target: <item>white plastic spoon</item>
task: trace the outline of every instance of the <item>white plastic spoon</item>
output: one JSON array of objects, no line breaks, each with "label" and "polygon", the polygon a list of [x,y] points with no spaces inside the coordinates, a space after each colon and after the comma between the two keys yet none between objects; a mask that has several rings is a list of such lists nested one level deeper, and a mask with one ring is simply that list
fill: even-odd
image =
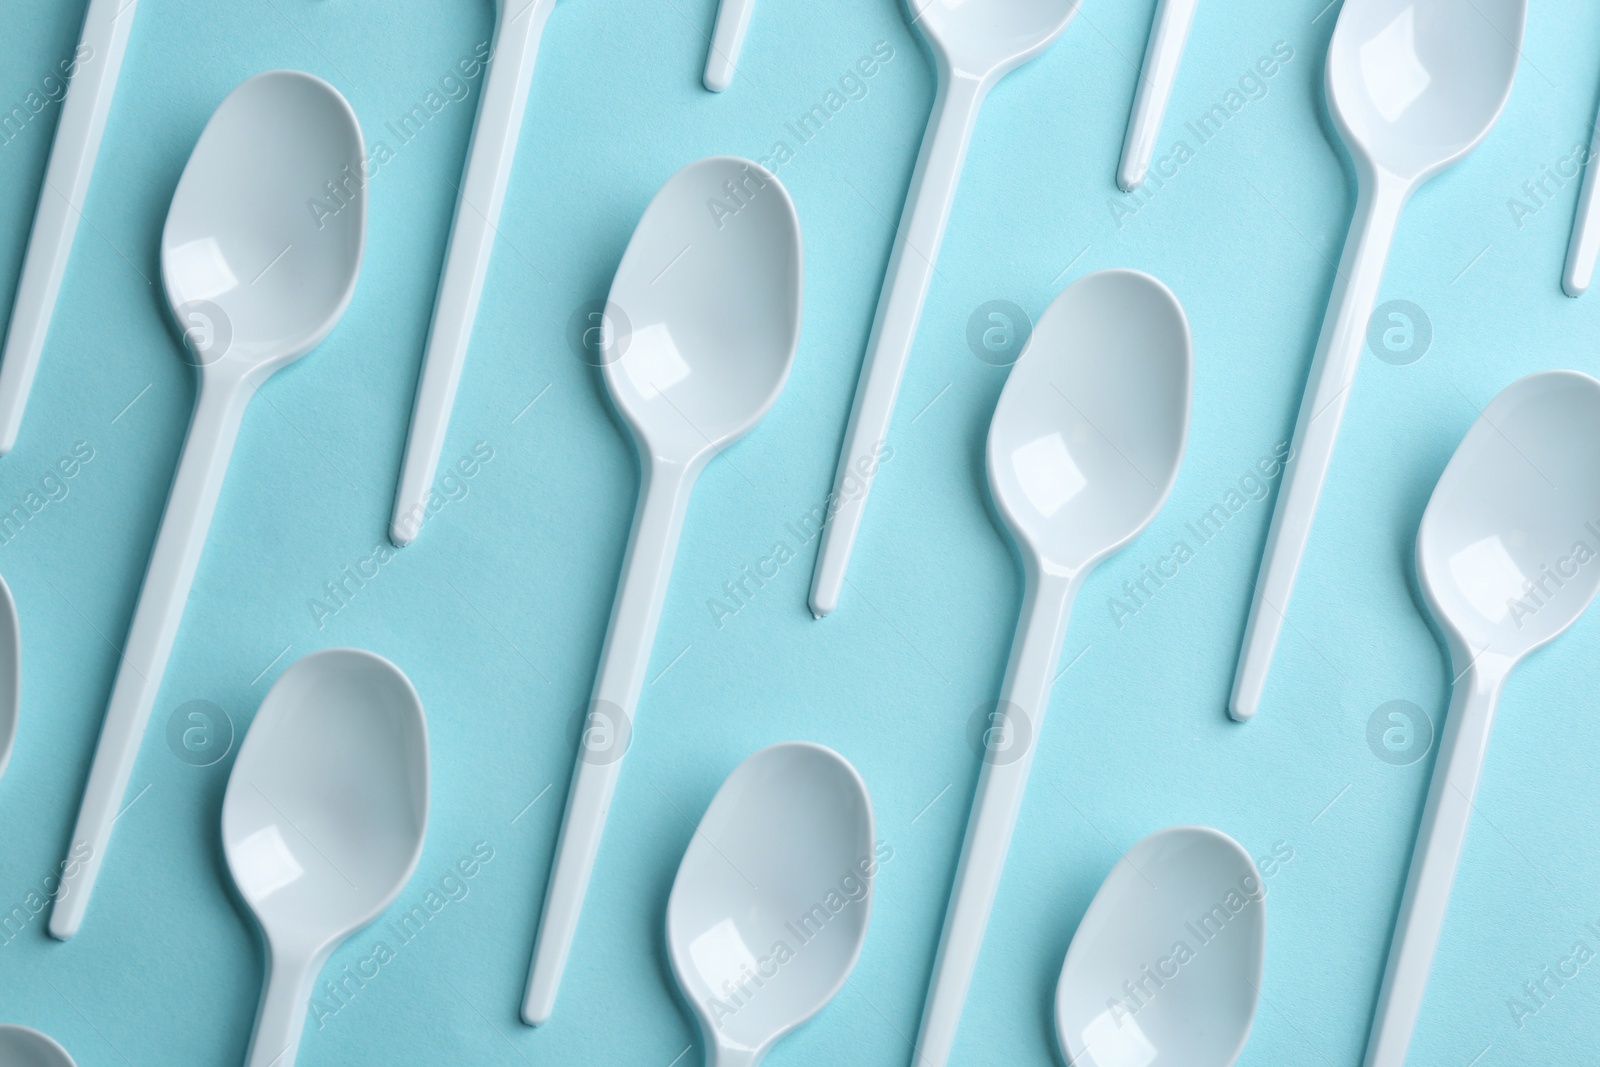
[{"label": "white plastic spoon", "polygon": [[5,1024],[0,1026],[0,1065],[7,1067],[76,1067],[75,1063],[62,1046],[43,1033],[21,1025]]},{"label": "white plastic spoon", "polygon": [[926,39],[935,60],[938,88],[892,250],[838,464],[831,503],[836,509],[825,527],[813,577],[809,606],[818,619],[832,612],[837,605],[853,543],[859,529],[871,483],[861,472],[875,469],[876,459],[887,437],[895,403],[954,198],[971,133],[987,93],[1006,74],[1044,51],[1064,30],[1078,10],[1080,0],[907,0],[912,23]]},{"label": "white plastic spoon", "polygon": [[741,763],[718,790],[688,846],[672,888],[667,911],[667,934],[674,975],[700,1020],[708,1067],[756,1067],[779,1038],[818,1013],[838,992],[853,969],[867,934],[877,862],[871,801],[859,774],[842,756],[820,745],[793,741],[763,749]]},{"label": "white plastic spoon", "polygon": [[751,430],[772,406],[787,379],[798,341],[802,300],[802,245],[798,219],[789,194],[775,176],[750,160],[717,156],[692,163],[670,178],[649,204],[626,250],[611,289],[607,314],[616,316],[602,353],[607,390],[635,440],[642,461],[640,498],[596,678],[561,830],[547,889],[521,1017],[530,1025],[540,1025],[550,1016],[629,737],[690,494],[705,463]]},{"label": "white plastic spoon", "polygon": [[266,978],[247,1058],[248,1067],[293,1067],[315,980],[332,951],[389,907],[409,880],[421,855],[427,826],[430,783],[427,729],[421,702],[407,677],[385,658],[357,649],[334,649],[308,654],[285,670],[266,695],[241,745],[222,803],[223,851],[236,886],[259,923],[266,955]]},{"label": "white plastic spoon", "polygon": [[463,175],[423,360],[391,523],[390,538],[397,547],[410,544],[421,530],[483,289],[514,161],[542,31],[556,0],[497,0],[498,16],[494,42]]},{"label": "white plastic spoon", "polygon": [[1245,1048],[1257,1007],[1264,964],[1266,928],[1265,887],[1250,855],[1228,835],[1207,826],[1179,826],[1156,832],[1139,841],[1118,860],[1086,911],[1068,949],[1055,996],[1055,1024],[1062,1057],[1074,1067],[1125,1067],[1132,1064],[1159,1064],[1163,1067],[1231,1067]]},{"label": "white plastic spoon", "polygon": [[307,353],[331,332],[351,299],[363,255],[367,206],[364,183],[343,185],[348,200],[324,214],[308,209],[308,201],[330,202],[326,186],[358,172],[365,153],[359,125],[350,105],[331,85],[307,73],[277,70],[248,79],[228,95],[206,125],[178,184],[162,236],[162,276],[169,305],[184,336],[186,358],[200,370],[196,405],[122,655],[69,851],[90,850],[52,909],[49,931],[57,939],[71,938],[81,923],[173,645],[245,408],[255,392],[273,373]]},{"label": "white plastic spoon", "polygon": [[6,583],[0,577],[0,776],[3,776],[12,752],[17,732],[20,709],[20,680],[21,658],[20,628],[15,602]]},{"label": "white plastic spoon", "polygon": [[703,78],[704,86],[712,92],[723,92],[730,85],[754,7],[755,0],[720,0],[718,12]]},{"label": "white plastic spoon", "polygon": [[1533,374],[1507,386],[1474,422],[1440,477],[1422,518],[1415,551],[1419,583],[1450,654],[1455,690],[1441,737],[1368,1045],[1366,1067],[1401,1067],[1414,1029],[1468,827],[1497,701],[1510,672],[1525,655],[1561,634],[1579,618],[1600,587],[1600,381],[1570,370]]},{"label": "white plastic spoon", "polygon": [[1118,186],[1129,193],[1142,184],[1155,149],[1164,115],[1175,83],[1185,44],[1198,0],[1159,0],[1136,92],[1118,173]]},{"label": "white plastic spoon", "polygon": [[1575,298],[1586,292],[1592,282],[1597,257],[1600,253],[1600,196],[1596,196],[1596,186],[1600,176],[1600,161],[1596,158],[1600,151],[1600,116],[1596,116],[1587,158],[1563,275],[1563,289],[1567,296]]},{"label": "white plastic spoon", "polygon": [[948,1059],[1021,804],[1073,599],[1093,567],[1135,538],[1156,515],[1175,481],[1187,434],[1192,386],[1192,344],[1183,308],[1157,279],[1133,270],[1107,270],[1081,277],[1056,297],[1038,323],[1002,390],[988,438],[988,477],[991,496],[1019,551],[1025,583],[1021,615],[973,803],[917,1041],[917,1067],[943,1067]]},{"label": "white plastic spoon", "polygon": [[14,446],[48,331],[88,192],[136,12],[136,0],[89,0],[79,44],[65,63],[68,85],[44,178],[0,360],[0,456]]},{"label": "white plastic spoon", "polygon": [[1526,14],[1526,0],[1345,0],[1329,47],[1326,84],[1329,109],[1358,172],[1358,198],[1293,435],[1293,457],[1283,474],[1250,609],[1229,706],[1232,717],[1243,722],[1256,713],[1326,474],[1393,238],[1404,205],[1418,187],[1468,154],[1490,131],[1508,99],[1516,69]]}]

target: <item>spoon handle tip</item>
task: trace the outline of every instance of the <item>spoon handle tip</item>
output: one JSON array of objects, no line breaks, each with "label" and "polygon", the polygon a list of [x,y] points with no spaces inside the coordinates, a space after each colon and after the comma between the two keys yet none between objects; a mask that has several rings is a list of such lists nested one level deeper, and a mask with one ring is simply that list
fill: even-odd
[{"label": "spoon handle tip", "polygon": [[1178,70],[1198,0],[1160,0],[1148,42],[1124,144],[1118,176],[1119,187],[1125,192],[1132,192],[1142,184],[1156,147],[1165,112],[1175,84]]},{"label": "spoon handle tip", "polygon": [[731,83],[754,6],[754,0],[721,0],[703,78],[706,89],[715,92],[725,91]]}]

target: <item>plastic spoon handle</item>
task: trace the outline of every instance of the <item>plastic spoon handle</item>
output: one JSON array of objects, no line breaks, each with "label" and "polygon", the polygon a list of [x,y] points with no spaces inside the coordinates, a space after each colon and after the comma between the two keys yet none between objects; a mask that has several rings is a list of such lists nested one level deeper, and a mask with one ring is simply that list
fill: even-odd
[{"label": "plastic spoon handle", "polygon": [[990,728],[1007,730],[1008,747],[989,746],[983,761],[923,1013],[913,1067],[943,1067],[947,1063],[997,891],[1045,715],[1075,588],[1073,579],[1056,574],[1030,578],[996,717],[1005,716],[1003,727],[997,720]]},{"label": "plastic spoon handle", "polygon": [[1592,282],[1597,255],[1600,251],[1600,201],[1595,194],[1597,176],[1600,172],[1600,160],[1596,160],[1596,153],[1600,151],[1600,116],[1597,116],[1586,165],[1564,271],[1563,288],[1567,296],[1575,298],[1582,295]]},{"label": "plastic spoon handle", "polygon": [[1420,1009],[1468,827],[1498,698],[1511,663],[1486,653],[1456,683],[1416,841],[1367,1048],[1365,1067],[1403,1067]]},{"label": "plastic spoon handle", "polygon": [[634,714],[645,676],[695,472],[657,460],[646,467],[638,506],[573,775],[544,902],[522,1013],[525,1022],[536,1027],[549,1018],[571,945],[625,751],[631,739]]},{"label": "plastic spoon handle", "polygon": [[1122,154],[1117,183],[1125,191],[1132,191],[1142,184],[1156,145],[1164,115],[1171,94],[1198,0],[1160,0],[1147,46],[1142,74],[1138,84]]},{"label": "plastic spoon handle", "polygon": [[87,195],[131,30],[137,0],[90,0],[73,63],[77,65],[65,96],[23,264],[0,364],[0,456],[10,451],[15,444]]},{"label": "plastic spoon handle", "polygon": [[832,502],[838,507],[825,529],[813,579],[809,605],[817,618],[832,612],[837,605],[851,549],[862,519],[871,479],[856,471],[875,470],[877,450],[886,439],[897,395],[954,197],[971,132],[988,86],[970,75],[944,72],[910,185],[907,200],[895,239],[837,469]]},{"label": "plastic spoon handle", "polygon": [[315,980],[326,959],[278,952],[269,947],[266,978],[246,1060],[246,1067],[294,1067]]},{"label": "plastic spoon handle", "polygon": [[[77,873],[65,876],[51,913],[48,932],[57,939],[66,940],[78,931],[129,781],[183,613],[246,405],[256,389],[254,383],[219,373],[202,375],[197,402],[121,658],[64,868]],[[87,846],[87,859],[79,852]]]},{"label": "plastic spoon handle", "polygon": [[415,540],[424,519],[485,280],[516,151],[541,34],[555,0],[500,0],[500,18],[468,153],[424,357],[390,528],[391,542],[400,547]]},{"label": "plastic spoon handle", "polygon": [[724,91],[731,82],[753,10],[755,0],[721,0],[703,79],[706,89],[716,92]]},{"label": "plastic spoon handle", "polygon": [[1339,267],[1293,436],[1292,451],[1285,466],[1253,596],[1228,711],[1235,720],[1244,721],[1255,715],[1301,559],[1307,544],[1320,492],[1330,465],[1336,439],[1407,190],[1393,179],[1379,177],[1362,183],[1354,218]]}]

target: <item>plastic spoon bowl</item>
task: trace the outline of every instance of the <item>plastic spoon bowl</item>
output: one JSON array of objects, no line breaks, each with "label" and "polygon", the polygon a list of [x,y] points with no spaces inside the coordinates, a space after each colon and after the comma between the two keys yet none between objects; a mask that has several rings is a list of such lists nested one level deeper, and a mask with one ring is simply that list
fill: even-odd
[{"label": "plastic spoon bowl", "polygon": [[778,179],[756,163],[733,157],[716,157],[690,164],[669,179],[647,207],[620,263],[610,294],[603,374],[612,401],[633,436],[641,458],[641,493],[589,709],[545,900],[521,1017],[537,1026],[549,1019],[632,726],[690,493],[707,461],[751,430],[770,409],[786,381],[798,341],[802,300],[802,241],[794,204]]},{"label": "plastic spoon bowl", "polygon": [[1063,32],[1078,10],[1080,0],[908,0],[910,17],[933,53],[939,86],[895,238],[837,468],[833,499],[838,505],[823,532],[810,595],[810,608],[818,619],[835,610],[871,484],[870,475],[890,429],[893,409],[934,269],[973,128],[988,92],[1003,76],[1044,51]]},{"label": "plastic spoon bowl", "polygon": [[6,583],[0,577],[0,777],[4,774],[15,742],[20,711],[20,672],[21,650],[19,621],[14,600]]},{"label": "plastic spoon bowl", "polygon": [[0,1026],[0,1063],[8,1067],[76,1067],[75,1062],[62,1046],[43,1033],[20,1025],[5,1024]]},{"label": "plastic spoon bowl", "polygon": [[1347,0],[1340,12],[1327,59],[1326,89],[1330,112],[1358,173],[1358,198],[1293,435],[1293,459],[1283,473],[1248,619],[1228,709],[1241,722],[1255,715],[1316,509],[1401,211],[1415,189],[1471,152],[1493,127],[1511,93],[1526,16],[1526,0]]},{"label": "plastic spoon bowl", "polygon": [[1416,552],[1418,577],[1430,612],[1442,632],[1452,663],[1454,694],[1441,737],[1368,1045],[1366,1067],[1402,1067],[1417,1018],[1467,831],[1498,698],[1513,667],[1530,652],[1559,635],[1581,617],[1600,583],[1600,381],[1571,370],[1534,374],[1510,384],[1485,409],[1466,434],[1440,478],[1420,523]]},{"label": "plastic spoon bowl", "polygon": [[1083,276],[1058,295],[1039,321],[1003,389],[988,437],[988,479],[993,501],[1020,554],[1025,586],[1021,615],[976,791],[922,1019],[916,1067],[942,1067],[947,1062],[997,890],[1043,721],[1073,598],[1095,565],[1135,538],[1159,511],[1176,478],[1187,434],[1192,383],[1192,345],[1186,318],[1178,301],[1160,281],[1134,270],[1109,270]]},{"label": "plastic spoon bowl", "polygon": [[1266,928],[1265,888],[1251,856],[1230,836],[1209,827],[1181,826],[1159,831],[1139,841],[1120,858],[1098,891],[1072,939],[1058,983],[1055,1004],[1056,1033],[1064,1059],[1075,1067],[1122,1067],[1129,1064],[1159,1064],[1163,1067],[1231,1067],[1245,1048],[1257,1007],[1264,964]]},{"label": "plastic spoon bowl", "polygon": [[286,669],[264,699],[239,750],[223,801],[222,836],[227,862],[237,888],[259,923],[266,950],[267,974],[247,1061],[248,1067],[293,1067],[313,985],[330,953],[394,902],[420,859],[427,824],[429,777],[427,730],[421,703],[405,674],[382,657],[352,648],[311,653]]},{"label": "plastic spoon bowl", "polygon": [[719,789],[686,850],[667,905],[667,934],[674,975],[701,1022],[708,1067],[756,1067],[779,1038],[819,1012],[837,994],[856,963],[868,929],[876,867],[874,817],[865,784],[845,758],[820,745],[793,741],[763,749],[742,762]]},{"label": "plastic spoon bowl", "polygon": [[[178,184],[162,236],[162,275],[166,296],[183,337],[186,358],[200,370],[196,405],[125,645],[69,851],[90,850],[52,909],[49,932],[60,940],[75,934],[82,920],[173,645],[245,408],[259,386],[275,372],[310,351],[332,331],[351,299],[363,257],[367,206],[365,184],[359,180],[364,152],[359,124],[348,103],[332,86],[306,73],[276,70],[248,79],[229,94],[206,125]],[[329,183],[344,191],[338,199],[328,192]]]}]

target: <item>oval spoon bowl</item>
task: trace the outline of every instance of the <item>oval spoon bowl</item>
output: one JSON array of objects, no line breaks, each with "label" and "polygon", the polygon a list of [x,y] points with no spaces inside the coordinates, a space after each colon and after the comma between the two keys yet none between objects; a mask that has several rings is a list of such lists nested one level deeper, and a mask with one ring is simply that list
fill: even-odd
[{"label": "oval spoon bowl", "polygon": [[754,1065],[781,1036],[819,1012],[843,985],[859,955],[870,919],[875,858],[873,810],[864,782],[847,760],[823,746],[795,741],[762,749],[740,764],[717,791],[686,851],[667,903],[667,934],[674,975],[698,1015],[708,1049],[708,1062]]},{"label": "oval spoon bowl", "polygon": [[0,777],[4,774],[14,747],[20,714],[21,649],[19,620],[14,600],[7,584],[0,577]]},{"label": "oval spoon bowl", "polygon": [[75,1062],[62,1046],[46,1035],[28,1027],[11,1024],[0,1024],[0,1065],[7,1067],[76,1067]]},{"label": "oval spoon bowl", "polygon": [[1206,826],[1181,826],[1159,831],[1139,841],[1117,862],[1089,906],[1070,944],[1056,992],[1055,1022],[1062,1055],[1075,1067],[1118,1067],[1134,1063],[1174,1067],[1230,1067],[1242,1052],[1253,1023],[1264,966],[1266,924],[1264,884],[1250,855],[1228,835]]}]

